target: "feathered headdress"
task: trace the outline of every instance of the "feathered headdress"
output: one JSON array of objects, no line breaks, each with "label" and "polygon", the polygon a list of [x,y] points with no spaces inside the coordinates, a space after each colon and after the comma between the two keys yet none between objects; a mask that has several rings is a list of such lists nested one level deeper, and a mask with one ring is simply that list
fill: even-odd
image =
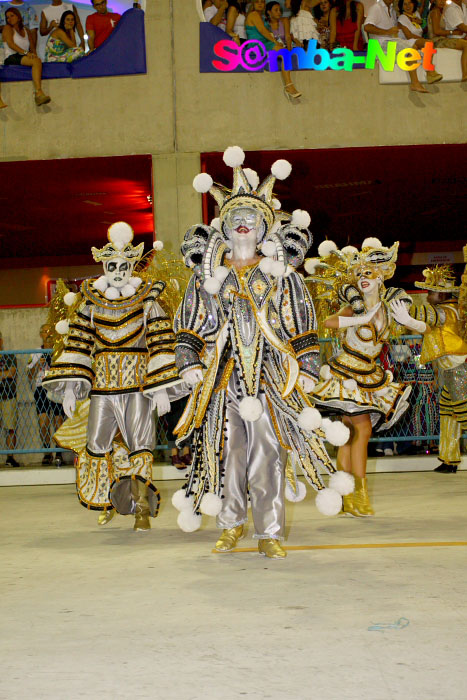
[{"label": "feathered headdress", "polygon": [[416,287],[425,290],[446,293],[451,293],[458,292],[460,287],[456,285],[456,281],[455,274],[451,266],[447,265],[437,266],[424,269],[422,273],[424,278],[425,278],[423,282],[416,282],[414,283]]}]

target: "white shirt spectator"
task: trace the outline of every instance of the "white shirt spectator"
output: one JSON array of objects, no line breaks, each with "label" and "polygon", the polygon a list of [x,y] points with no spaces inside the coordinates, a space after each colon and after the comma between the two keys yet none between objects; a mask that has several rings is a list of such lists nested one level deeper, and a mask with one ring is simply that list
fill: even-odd
[{"label": "white shirt spectator", "polygon": [[467,9],[465,4],[463,2],[462,7],[451,1],[450,3],[445,5],[442,16],[446,30],[452,31],[455,33],[451,36],[458,38],[462,38],[466,37],[466,33],[460,31],[455,31],[459,24],[467,24]]},{"label": "white shirt spectator", "polygon": [[246,16],[240,13],[237,17],[233,28],[233,32],[237,34],[241,40],[247,38],[245,26],[245,22]]},{"label": "white shirt spectator", "polygon": [[42,9],[42,11],[47,21],[48,25],[54,20],[59,24],[63,13],[67,11],[73,11],[73,5],[70,3],[63,2],[59,5],[49,5]]},{"label": "white shirt spectator", "polygon": [[[210,22],[217,13],[217,8],[213,5],[204,10],[204,15],[207,22]],[[217,26],[223,30],[225,31],[226,25],[226,18],[225,15]]]},{"label": "white shirt spectator", "polygon": [[297,15],[291,18],[291,24],[290,29],[291,33],[296,40],[301,42],[314,39],[319,42],[319,35],[316,23],[311,13],[304,9],[300,9]]},{"label": "white shirt spectator", "polygon": [[368,15],[369,10],[376,2],[376,0],[359,0],[363,6],[364,15],[365,19]]},{"label": "white shirt spectator", "polygon": [[[379,0],[369,9],[364,28],[366,32],[366,25],[370,24],[378,28],[388,30],[397,25],[397,18],[393,4],[388,8],[386,4],[381,0]],[[377,39],[379,43],[383,45],[390,39],[394,40],[393,37],[383,35],[369,34],[369,38],[373,39]]]},{"label": "white shirt spectator", "polygon": [[[415,16],[420,20],[420,24],[418,25],[413,24],[409,18],[404,14],[400,15],[397,20],[399,24],[403,25],[412,33],[422,38],[423,33],[422,26],[422,22],[420,14],[416,11]],[[401,39],[405,39],[405,35],[401,29],[398,36]]]}]

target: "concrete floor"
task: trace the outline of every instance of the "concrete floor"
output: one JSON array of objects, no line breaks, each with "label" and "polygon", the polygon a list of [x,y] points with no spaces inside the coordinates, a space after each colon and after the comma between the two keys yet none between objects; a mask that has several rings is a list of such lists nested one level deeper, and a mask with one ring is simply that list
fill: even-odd
[{"label": "concrete floor", "polygon": [[[467,542],[467,476],[466,472],[455,475],[420,474],[380,474],[369,477],[377,515],[374,519],[325,518],[316,511],[311,494],[303,503],[288,507],[289,546],[348,545],[402,543],[463,542],[460,546],[291,550],[286,561],[267,560],[252,552],[223,555],[211,553],[217,532],[212,519],[207,519],[202,531],[189,535],[179,531],[169,496],[180,484],[172,481],[161,484],[164,506],[150,533],[133,533],[131,519],[119,517],[103,529],[97,529],[96,516],[79,506],[71,485],[2,488],[0,492],[1,543],[3,547],[1,578],[0,699],[11,700],[22,698],[56,700],[93,699],[233,700],[238,698],[289,700],[467,700],[465,661],[467,649],[466,566]],[[248,537],[241,546],[255,546]]]}]

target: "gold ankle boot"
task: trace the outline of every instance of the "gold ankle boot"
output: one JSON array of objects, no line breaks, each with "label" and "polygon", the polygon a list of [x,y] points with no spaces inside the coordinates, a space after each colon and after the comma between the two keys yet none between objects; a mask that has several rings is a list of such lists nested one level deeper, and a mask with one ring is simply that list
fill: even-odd
[{"label": "gold ankle boot", "polygon": [[352,500],[353,510],[352,514],[360,517],[373,516],[375,513],[370,503],[367,486],[367,478],[355,477],[355,490],[352,496]]},{"label": "gold ankle boot", "polygon": [[353,497],[353,493],[347,495],[342,497],[342,508],[341,513],[344,514],[348,514],[353,515],[354,507],[352,497]]},{"label": "gold ankle boot", "polygon": [[102,526],[105,525],[110,522],[110,521],[116,514],[115,508],[111,510],[109,510],[101,512],[98,517],[98,525]]},{"label": "gold ankle boot", "polygon": [[287,553],[282,547],[279,540],[275,539],[258,539],[258,550],[261,555],[264,555],[270,558],[276,558],[281,559],[286,557]]},{"label": "gold ankle boot", "polygon": [[224,529],[222,535],[218,540],[215,545],[215,549],[220,552],[228,552],[232,550],[236,547],[238,540],[242,538],[243,534],[243,525],[242,525],[229,529]]},{"label": "gold ankle boot", "polygon": [[146,484],[138,480],[134,481],[136,499],[135,520],[133,529],[136,531],[146,531],[151,529],[150,519],[150,512],[147,494],[148,494],[148,488]]}]

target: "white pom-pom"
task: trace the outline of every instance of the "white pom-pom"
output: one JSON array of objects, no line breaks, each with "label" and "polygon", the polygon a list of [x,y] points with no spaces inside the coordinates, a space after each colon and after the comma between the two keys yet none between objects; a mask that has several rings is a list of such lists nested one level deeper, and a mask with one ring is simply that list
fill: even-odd
[{"label": "white pom-pom", "polygon": [[342,498],[338,492],[331,488],[324,488],[318,492],[315,502],[318,511],[324,515],[331,516],[337,515],[340,511],[342,507]]},{"label": "white pom-pom", "polygon": [[186,496],[186,489],[180,489],[175,491],[173,495],[171,500],[172,504],[177,510],[181,512],[185,510],[192,511],[194,506],[194,501],[193,496]]},{"label": "white pom-pom", "polygon": [[259,267],[259,269],[265,274],[271,274],[272,270],[272,266],[274,261],[270,258],[269,257],[265,257],[260,260]]},{"label": "white pom-pom", "polygon": [[73,292],[69,292],[63,297],[64,302],[67,306],[71,306],[75,301],[77,297],[77,294]]},{"label": "white pom-pom", "polygon": [[296,483],[296,490],[295,492],[288,482],[286,483],[285,492],[285,496],[288,501],[293,502],[299,502],[303,500],[306,496],[306,491],[307,493],[306,486],[301,482],[296,479],[295,485]]},{"label": "white pom-pom", "polygon": [[233,250],[229,250],[225,255],[226,259],[230,260],[231,259],[233,258]]},{"label": "white pom-pom", "polygon": [[318,248],[318,253],[320,257],[327,257],[334,251],[338,250],[337,246],[334,242],[329,240],[324,240],[326,241],[322,241]]},{"label": "white pom-pom", "polygon": [[290,175],[292,168],[291,164],[287,160],[279,159],[273,163],[271,168],[271,172],[277,179],[284,180]]},{"label": "white pom-pom", "polygon": [[240,401],[239,406],[239,413],[241,418],[245,421],[253,422],[258,420],[261,416],[263,412],[261,401],[259,399],[252,397],[245,397]]},{"label": "white pom-pom", "polygon": [[262,254],[268,257],[273,257],[276,253],[277,251],[276,246],[274,242],[270,240],[267,240],[262,244],[261,249]]},{"label": "white pom-pom", "polygon": [[136,277],[131,277],[129,280],[129,284],[133,286],[136,289],[141,285],[142,281],[143,280],[139,277],[134,276]]},{"label": "white pom-pom", "polygon": [[319,263],[319,258],[309,258],[305,260],[304,266],[307,273],[311,275],[315,273],[317,264]]},{"label": "white pom-pom", "polygon": [[332,420],[329,418],[323,418],[322,421],[321,428],[324,432],[331,424],[332,426]]},{"label": "white pom-pom", "polygon": [[229,269],[227,267],[223,266],[218,266],[214,271],[214,278],[221,283],[225,280],[229,273]]},{"label": "white pom-pom", "polygon": [[327,441],[331,444],[335,446],[341,446],[346,444],[349,439],[350,435],[350,431],[348,427],[339,421],[333,421],[330,425],[326,426],[325,431],[325,436]]},{"label": "white pom-pom", "polygon": [[155,240],[157,241],[154,241],[153,246],[154,250],[159,251],[163,249],[164,245],[163,241],[159,240]]},{"label": "white pom-pom", "polygon": [[356,247],[349,245],[341,249],[341,252],[346,255],[353,255],[358,253],[358,249]]},{"label": "white pom-pom", "polygon": [[280,230],[282,225],[280,220],[276,220],[272,226],[270,230],[270,233],[276,233]]},{"label": "white pom-pom", "polygon": [[257,172],[249,168],[244,168],[243,171],[247,179],[250,186],[254,191],[257,190],[260,181]]},{"label": "white pom-pom", "polygon": [[212,227],[218,231],[221,231],[221,225],[220,218],[218,217],[211,219],[210,226]]},{"label": "white pom-pom", "polygon": [[367,237],[363,242],[361,247],[364,248],[379,248],[383,247],[381,241],[378,239],[374,237]]},{"label": "white pom-pom", "polygon": [[358,387],[358,385],[355,379],[351,378],[350,378],[343,381],[343,385],[346,390],[351,391],[355,391]]},{"label": "white pom-pom", "polygon": [[329,482],[329,487],[333,489],[338,492],[341,496],[348,495],[354,491],[355,483],[353,475],[344,471],[338,471],[331,475]]},{"label": "white pom-pom", "polygon": [[132,297],[135,293],[135,288],[134,286],[130,284],[126,284],[120,290],[122,297],[127,298]]},{"label": "white pom-pom", "polygon": [[125,222],[120,221],[113,224],[109,227],[108,232],[108,237],[111,242],[121,251],[126,245],[132,241],[133,237],[133,231],[131,227]]},{"label": "white pom-pom", "polygon": [[102,293],[104,293],[107,288],[109,285],[107,278],[103,275],[98,278],[97,278],[93,284],[93,287]]},{"label": "white pom-pom", "polygon": [[310,225],[311,219],[309,213],[304,210],[298,209],[294,210],[292,214],[291,225],[296,227],[305,229]]},{"label": "white pom-pom", "polygon": [[69,324],[67,320],[62,320],[58,322],[57,322],[55,326],[55,330],[61,335],[66,335],[69,331]]},{"label": "white pom-pom", "polygon": [[193,532],[199,529],[201,525],[202,520],[202,516],[196,514],[189,510],[184,510],[178,514],[177,523],[182,531],[187,532]]},{"label": "white pom-pom", "polygon": [[220,513],[222,506],[222,502],[221,498],[217,495],[213,493],[205,493],[202,498],[200,504],[200,509],[203,514],[214,517]]},{"label": "white pom-pom", "polygon": [[206,278],[203,285],[205,290],[210,294],[214,295],[218,293],[220,289],[221,285],[221,284],[218,280],[213,277],[206,277]]},{"label": "white pom-pom", "polygon": [[118,289],[114,287],[111,286],[106,289],[104,296],[109,300],[114,300],[120,297],[120,293]]},{"label": "white pom-pom", "polygon": [[281,209],[281,203],[277,198],[273,198],[271,203],[274,210],[276,210],[276,211]]},{"label": "white pom-pom", "polygon": [[244,162],[245,156],[243,149],[238,146],[231,146],[226,149],[223,156],[224,163],[228,166],[233,168],[241,166]]},{"label": "white pom-pom", "polygon": [[197,192],[201,193],[205,193],[209,191],[213,184],[213,179],[209,174],[205,173],[197,174],[193,180],[193,187]]},{"label": "white pom-pom", "polygon": [[322,420],[321,415],[317,409],[312,407],[305,407],[298,417],[298,424],[303,430],[308,431],[313,431],[317,429],[321,426]]},{"label": "white pom-pom", "polygon": [[331,370],[329,366],[330,365],[325,364],[321,366],[319,376],[325,380],[329,380],[332,376]]},{"label": "white pom-pom", "polygon": [[284,275],[286,270],[284,263],[278,260],[273,260],[271,266],[271,274],[275,277],[280,277]]}]

